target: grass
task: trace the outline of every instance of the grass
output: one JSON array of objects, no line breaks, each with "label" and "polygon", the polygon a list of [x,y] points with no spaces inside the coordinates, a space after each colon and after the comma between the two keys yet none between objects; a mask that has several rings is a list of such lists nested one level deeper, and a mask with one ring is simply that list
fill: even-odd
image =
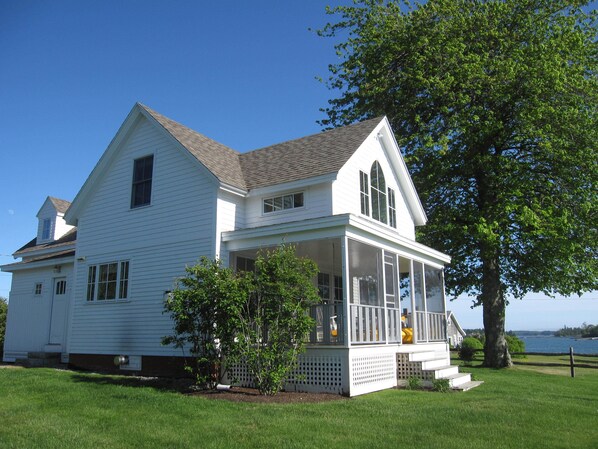
[{"label": "grass", "polygon": [[579,369],[579,376],[574,379],[544,371],[545,367],[518,367],[500,371],[474,367],[462,368],[485,382],[480,388],[463,393],[442,393],[408,390],[388,390],[342,401],[314,404],[269,404],[235,403],[185,395],[130,378],[45,369],[0,369],[0,447],[5,448],[252,448],[395,448],[399,447],[420,448],[598,448],[598,370]]}]

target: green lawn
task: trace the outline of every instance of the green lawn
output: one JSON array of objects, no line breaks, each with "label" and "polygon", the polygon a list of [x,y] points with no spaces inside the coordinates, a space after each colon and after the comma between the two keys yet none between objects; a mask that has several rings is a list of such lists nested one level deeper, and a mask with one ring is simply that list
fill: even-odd
[{"label": "green lawn", "polygon": [[477,379],[486,381],[481,387],[464,393],[439,393],[424,391],[389,390],[342,401],[314,404],[267,404],[235,403],[182,395],[173,391],[151,387],[132,379],[47,369],[0,369],[0,448],[220,448],[250,447],[261,448],[493,448],[598,448],[598,369],[579,369],[577,378],[540,372],[523,367],[500,371],[466,367]]}]

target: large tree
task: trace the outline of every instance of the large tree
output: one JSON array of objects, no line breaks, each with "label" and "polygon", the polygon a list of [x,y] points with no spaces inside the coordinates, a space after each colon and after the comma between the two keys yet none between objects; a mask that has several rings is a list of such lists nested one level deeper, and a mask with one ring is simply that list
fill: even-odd
[{"label": "large tree", "polygon": [[597,289],[597,200],[598,84],[597,80],[598,58],[596,11],[589,12],[588,1],[542,0],[431,0],[413,7],[392,1],[366,0],[328,10],[335,20],[319,31],[319,35],[335,37],[339,62],[330,66],[329,85],[339,96],[329,101],[323,126],[335,127],[378,115],[388,115],[429,218],[428,225],[419,231],[422,241],[453,256],[452,263],[446,270],[447,289],[452,295],[469,294],[477,298],[476,305],[482,305],[485,334],[485,365],[495,367],[509,366],[511,362],[503,332],[507,298],[520,298],[528,292],[567,295]]}]

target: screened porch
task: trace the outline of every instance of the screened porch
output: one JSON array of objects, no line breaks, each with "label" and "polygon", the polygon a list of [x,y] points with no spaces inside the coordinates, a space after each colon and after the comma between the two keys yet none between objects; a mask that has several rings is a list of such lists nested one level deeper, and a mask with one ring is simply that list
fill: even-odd
[{"label": "screened porch", "polygon": [[[308,257],[317,263],[319,272],[314,282],[317,286],[322,302],[311,308],[310,313],[316,323],[309,336],[309,344],[315,347],[350,347],[354,346],[415,344],[446,341],[446,323],[443,272],[441,267],[419,261],[412,257],[406,257],[399,247],[394,251],[347,237],[340,237],[294,242],[299,257]],[[248,270],[252,268],[258,249],[245,249],[230,252],[230,264],[238,270]]]}]

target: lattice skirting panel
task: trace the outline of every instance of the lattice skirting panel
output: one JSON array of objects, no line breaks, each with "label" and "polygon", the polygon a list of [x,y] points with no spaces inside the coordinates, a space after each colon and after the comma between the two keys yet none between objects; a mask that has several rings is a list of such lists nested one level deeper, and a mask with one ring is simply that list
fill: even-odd
[{"label": "lattice skirting panel", "polygon": [[386,353],[384,354],[368,354],[352,355],[351,360],[352,375],[351,384],[351,396],[362,394],[396,386],[396,361],[394,353]]},{"label": "lattice skirting panel", "polygon": [[426,371],[422,370],[422,363],[415,361],[409,361],[409,354],[403,354],[399,353],[397,356],[397,379],[407,380],[411,377],[416,377],[423,380],[434,380],[434,375],[433,371]]},{"label": "lattice skirting panel", "polygon": [[[291,375],[285,386],[285,390],[289,391],[308,392],[343,393],[342,384],[343,368],[343,364],[340,356],[317,356],[301,355],[299,359],[297,368]],[[255,383],[248,371],[246,365],[238,365],[231,368],[229,383],[236,379],[235,385],[245,387],[255,387]]]}]

